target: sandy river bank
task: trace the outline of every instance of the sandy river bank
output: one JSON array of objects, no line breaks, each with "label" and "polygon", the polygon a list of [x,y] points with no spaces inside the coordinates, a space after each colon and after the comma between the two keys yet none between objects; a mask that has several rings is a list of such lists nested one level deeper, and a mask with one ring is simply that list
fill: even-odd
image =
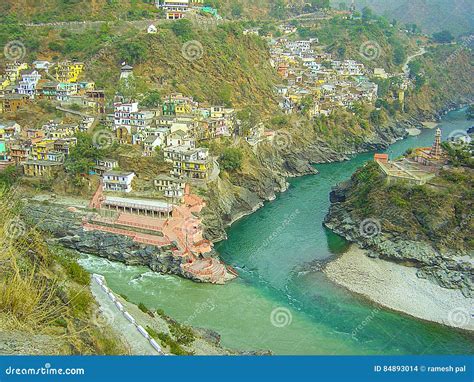
[{"label": "sandy river bank", "polygon": [[385,307],[408,314],[417,318],[467,330],[474,330],[474,299],[464,297],[460,291],[442,288],[430,281],[416,277],[416,268],[407,267],[378,259],[369,258],[362,249],[353,244],[346,253],[327,265],[324,271],[330,280]]}]

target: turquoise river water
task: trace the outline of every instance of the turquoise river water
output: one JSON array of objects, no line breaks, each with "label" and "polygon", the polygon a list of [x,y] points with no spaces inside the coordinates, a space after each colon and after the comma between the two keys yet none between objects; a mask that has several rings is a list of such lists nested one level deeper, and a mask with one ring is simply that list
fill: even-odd
[{"label": "turquoise river water", "polygon": [[[457,354],[474,353],[474,337],[463,332],[380,308],[331,283],[317,268],[308,266],[318,260],[326,260],[343,252],[348,247],[345,241],[322,226],[322,222],[329,207],[329,194],[331,187],[349,178],[355,170],[373,157],[373,153],[355,155],[350,161],[315,166],[320,174],[290,180],[290,189],[253,214],[238,221],[228,231],[228,239],[216,246],[223,259],[238,270],[240,278],[224,286],[199,284],[174,276],[157,274],[144,267],[132,267],[85,254],[80,263],[89,271],[103,274],[111,288],[117,293],[124,294],[135,303],[143,302],[150,308],[160,308],[179,321],[192,325],[212,329],[221,334],[223,346],[241,350],[270,350],[276,354]],[[393,157],[403,154],[409,147],[431,146],[435,130],[423,130],[421,134],[393,144],[388,151]],[[465,118],[464,110],[449,113],[440,124],[444,139],[455,130],[465,130],[471,125]]]}]

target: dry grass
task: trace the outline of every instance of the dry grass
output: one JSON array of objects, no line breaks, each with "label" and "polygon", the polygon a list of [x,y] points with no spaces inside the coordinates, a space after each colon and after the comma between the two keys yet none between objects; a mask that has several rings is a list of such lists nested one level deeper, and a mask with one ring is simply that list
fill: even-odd
[{"label": "dry grass", "polygon": [[61,350],[51,348],[51,354],[95,354],[121,354],[125,352],[122,342],[113,337],[110,328],[104,327],[99,328],[93,318],[95,303],[89,288],[89,282],[73,258],[67,257],[58,249],[49,247],[44,238],[44,234],[39,231],[40,223],[35,227],[29,224],[21,212],[21,204],[18,200],[18,194],[13,190],[0,189],[0,284],[0,328],[5,331],[19,331],[24,333],[47,334],[56,338],[58,344],[62,344]]}]

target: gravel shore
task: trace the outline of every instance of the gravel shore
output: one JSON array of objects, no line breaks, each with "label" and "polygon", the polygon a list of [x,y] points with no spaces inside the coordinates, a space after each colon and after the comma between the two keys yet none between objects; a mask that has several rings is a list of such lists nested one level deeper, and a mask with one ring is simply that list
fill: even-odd
[{"label": "gravel shore", "polygon": [[467,330],[474,330],[474,298],[465,298],[459,290],[445,289],[427,280],[418,278],[416,274],[416,268],[407,267],[382,260],[369,258],[364,251],[353,244],[347,252],[327,265],[324,271],[330,280],[385,307],[408,314],[417,318]]}]

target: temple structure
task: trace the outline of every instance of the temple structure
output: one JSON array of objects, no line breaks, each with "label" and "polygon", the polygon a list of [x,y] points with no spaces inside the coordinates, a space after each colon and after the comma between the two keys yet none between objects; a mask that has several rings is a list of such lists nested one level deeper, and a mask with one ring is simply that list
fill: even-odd
[{"label": "temple structure", "polygon": [[88,207],[96,211],[83,220],[83,229],[88,230],[96,230],[129,237],[137,243],[147,245],[161,247],[171,250],[173,254],[180,262],[183,270],[201,281],[221,284],[236,277],[235,272],[229,268],[213,255],[213,244],[203,237],[204,230],[199,214],[206,204],[202,198],[191,193],[190,185],[186,184],[184,191],[184,197],[179,205],[155,199],[143,199],[104,194],[104,186],[100,184]]}]

